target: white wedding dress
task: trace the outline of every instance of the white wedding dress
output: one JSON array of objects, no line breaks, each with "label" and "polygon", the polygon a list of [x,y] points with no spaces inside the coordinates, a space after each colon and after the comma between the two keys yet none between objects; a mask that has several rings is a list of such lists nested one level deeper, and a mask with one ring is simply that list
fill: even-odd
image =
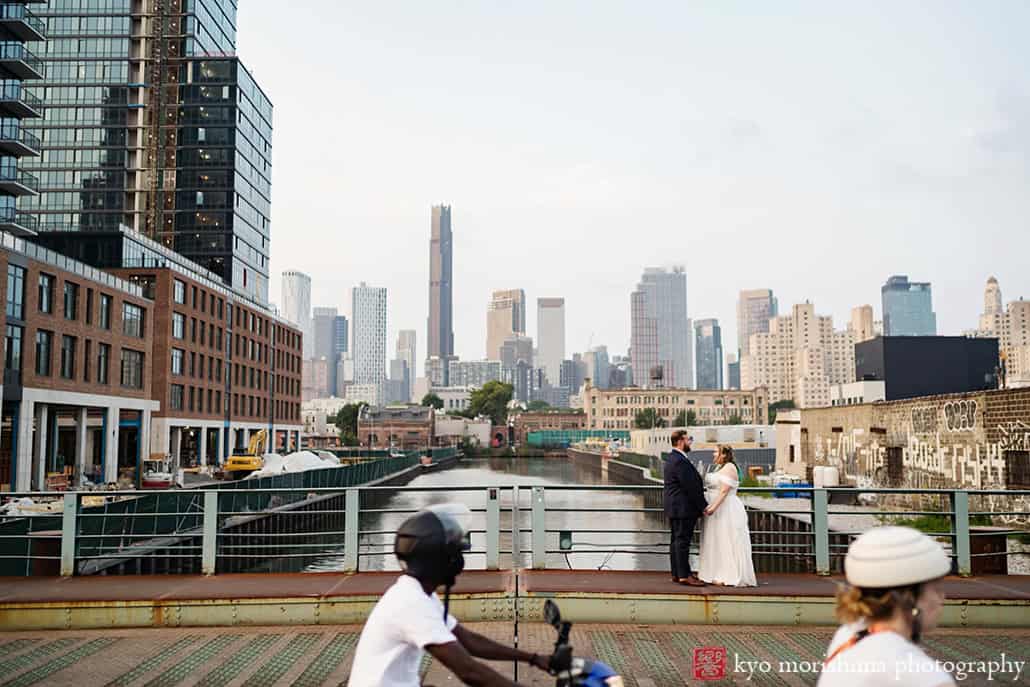
[{"label": "white wedding dress", "polygon": [[731,488],[730,492],[714,514],[703,517],[698,578],[705,582],[722,584],[730,586],[757,586],[753,563],[747,515],[744,505],[737,495],[739,480],[718,472],[706,475],[707,497],[709,504],[715,503],[724,484]]}]

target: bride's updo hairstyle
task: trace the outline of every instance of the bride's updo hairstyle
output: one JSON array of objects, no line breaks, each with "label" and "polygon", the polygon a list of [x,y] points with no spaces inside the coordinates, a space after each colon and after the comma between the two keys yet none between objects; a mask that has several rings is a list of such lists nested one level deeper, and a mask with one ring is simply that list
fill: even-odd
[{"label": "bride's updo hairstyle", "polygon": [[724,445],[719,448],[719,452],[722,457],[722,464],[726,464],[728,463],[736,465],[732,448],[726,445]]}]

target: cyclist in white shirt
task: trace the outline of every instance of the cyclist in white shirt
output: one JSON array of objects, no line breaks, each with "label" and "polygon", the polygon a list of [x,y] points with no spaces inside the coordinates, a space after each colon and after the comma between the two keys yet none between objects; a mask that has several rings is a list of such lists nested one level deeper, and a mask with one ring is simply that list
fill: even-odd
[{"label": "cyclist in white shirt", "polygon": [[[532,654],[499,644],[462,626],[448,612],[450,590],[464,566],[464,531],[455,514],[468,508],[444,505],[430,508],[407,519],[398,530],[394,549],[404,572],[376,604],[364,627],[357,646],[348,687],[417,687],[420,682],[419,670],[424,650],[449,669],[466,685],[511,686],[516,684],[474,658],[524,662],[546,671],[550,664],[550,656]],[[445,602],[441,602],[434,590],[445,585]]]},{"label": "cyclist in white shirt", "polygon": [[950,559],[936,541],[914,529],[890,526],[872,529],[856,538],[851,545],[845,560],[846,586],[837,595],[837,617],[844,622],[831,641],[817,687],[878,687],[885,685],[900,687],[954,687],[955,683],[950,674],[918,647],[921,634],[936,627],[945,599],[939,580],[951,571]]}]

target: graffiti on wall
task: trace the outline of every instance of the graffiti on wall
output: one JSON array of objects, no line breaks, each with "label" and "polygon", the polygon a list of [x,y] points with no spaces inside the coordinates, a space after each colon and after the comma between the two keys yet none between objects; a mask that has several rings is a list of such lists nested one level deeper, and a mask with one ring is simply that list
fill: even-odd
[{"label": "graffiti on wall", "polygon": [[938,427],[938,420],[937,409],[934,407],[919,407],[913,409],[911,412],[912,431],[917,434],[936,434]]},{"label": "graffiti on wall", "polygon": [[945,403],[943,409],[946,429],[952,432],[973,430],[976,426],[976,421],[977,401],[973,400],[962,400]]},{"label": "graffiti on wall", "polygon": [[1014,451],[1023,450],[1030,450],[1030,424],[1020,421],[1014,421],[1009,423],[999,425],[998,429],[1000,434],[1000,438],[999,445],[1002,450],[1010,450]]}]

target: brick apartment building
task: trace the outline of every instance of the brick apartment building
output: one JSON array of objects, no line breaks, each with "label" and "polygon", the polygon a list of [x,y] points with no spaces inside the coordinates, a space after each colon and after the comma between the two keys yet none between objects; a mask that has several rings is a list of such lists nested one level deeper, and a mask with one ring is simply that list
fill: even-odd
[{"label": "brick apartment building", "polygon": [[5,362],[2,392],[3,408],[0,429],[0,485],[26,490],[77,484],[81,476],[110,483],[135,471],[141,455],[142,438],[149,435],[153,414],[160,405],[152,399],[152,334],[154,327],[154,307],[138,286],[4,233],[0,233],[0,269],[7,278],[0,283],[4,298]]},{"label": "brick apartment building", "polygon": [[245,448],[251,436],[262,428],[269,433],[268,451],[296,449],[300,445],[301,361],[301,331],[211,279],[182,265],[167,261],[164,267],[111,270],[142,286],[146,294],[153,298],[157,315],[154,331],[154,397],[162,403],[155,415],[151,448],[156,453],[172,455],[182,465],[220,464],[233,450]]},{"label": "brick apartment building", "polygon": [[[181,466],[220,464],[233,450],[244,447],[255,432],[266,429],[271,439],[265,450],[296,449],[300,444],[302,334],[300,330],[181,256],[148,239],[125,231],[91,235],[89,243],[70,237],[34,237],[32,241],[57,241],[60,254],[6,234],[0,234],[0,269],[4,269],[6,353],[0,445],[0,484],[22,490],[66,483],[78,484],[82,477],[105,482],[137,478],[140,461],[152,454],[169,455]],[[132,268],[112,268],[107,265],[134,264]],[[64,256],[70,253],[94,266]]]},{"label": "brick apartment building", "polygon": [[430,447],[433,443],[435,414],[434,409],[422,406],[405,405],[378,407],[368,406],[363,409],[358,419],[358,438],[360,445],[381,448],[417,449]]}]

